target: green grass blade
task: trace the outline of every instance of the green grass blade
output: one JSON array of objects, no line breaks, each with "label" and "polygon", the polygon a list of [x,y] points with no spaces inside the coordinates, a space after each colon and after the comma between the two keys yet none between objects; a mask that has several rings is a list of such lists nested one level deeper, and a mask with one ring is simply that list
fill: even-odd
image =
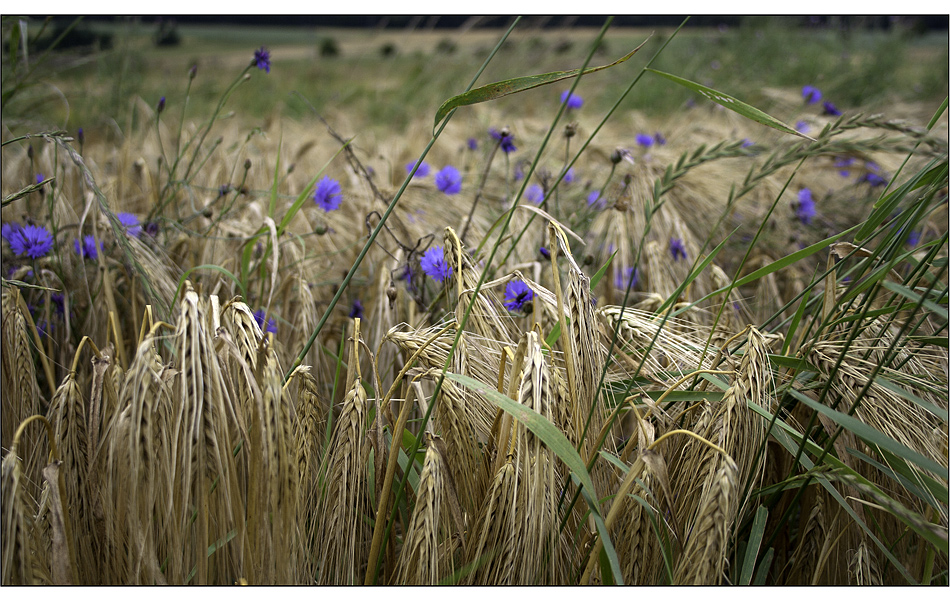
[{"label": "green grass blade", "polygon": [[921,303],[928,309],[945,320],[950,319],[950,315],[947,308],[939,305],[933,301],[922,297],[923,296],[906,287],[889,280],[885,280],[881,282],[882,286],[916,303]]},{"label": "green grass blade", "polygon": [[749,585],[752,580],[755,563],[765,530],[768,514],[768,509],[764,506],[759,506],[756,512],[751,529],[739,579],[739,585]]},{"label": "green grass blade", "polygon": [[700,84],[674,75],[652,69],[645,69],[700,94],[706,98],[740,115],[777,130],[813,141],[811,137],[799,132],[775,118],[733,97]]},{"label": "green grass blade", "polygon": [[602,575],[606,583],[610,573],[617,584],[622,584],[619,561],[600,511],[600,507],[592,481],[583,461],[571,443],[557,427],[538,413],[502,394],[489,385],[464,375],[446,372],[445,377],[481,394],[521,423],[542,440],[571,470],[571,474],[581,486],[581,492],[587,502],[601,538],[609,572],[604,571]]},{"label": "green grass blade", "polygon": [[849,415],[830,408],[812,399],[795,389],[790,389],[789,393],[807,406],[829,418],[833,421],[869,443],[888,451],[915,464],[922,469],[935,473],[944,473],[945,469],[936,462],[903,445],[863,422]]},{"label": "green grass blade", "polygon": [[950,417],[947,410],[937,406],[923,399],[893,382],[881,376],[876,376],[874,379],[875,383],[905,399],[914,403],[946,422],[950,421]]},{"label": "green grass blade", "polygon": [[509,95],[567,79],[600,71],[621,64],[633,56],[649,40],[646,40],[628,54],[610,64],[590,68],[585,70],[577,69],[514,78],[484,85],[448,99],[439,108],[434,119],[434,128],[438,126],[447,115],[455,108],[493,100]]},{"label": "green grass blade", "polygon": [[769,547],[766,552],[755,575],[754,581],[751,584],[758,586],[766,585],[766,580],[770,568],[774,558],[774,547]]}]

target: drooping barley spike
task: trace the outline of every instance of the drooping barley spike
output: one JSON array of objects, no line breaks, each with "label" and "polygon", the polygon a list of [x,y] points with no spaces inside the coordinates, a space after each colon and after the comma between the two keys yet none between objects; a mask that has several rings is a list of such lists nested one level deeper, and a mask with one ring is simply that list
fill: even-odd
[{"label": "drooping barley spike", "polygon": [[75,536],[80,573],[88,575],[83,584],[97,584],[96,576],[101,572],[96,563],[102,558],[94,550],[94,527],[88,489],[88,442],[86,433],[85,404],[75,373],[71,371],[54,394],[47,416],[54,429],[55,443],[61,454],[63,463],[61,469],[70,476],[65,479],[66,488],[61,492],[64,496]]},{"label": "drooping barley spike", "polygon": [[726,567],[730,534],[738,508],[738,496],[741,492],[738,488],[738,469],[735,462],[728,456],[722,455],[719,468],[711,478],[707,480],[700,496],[699,504],[700,510],[684,545],[683,553],[675,570],[673,583],[677,585],[720,585]]},{"label": "drooping barley spike", "polygon": [[465,511],[474,516],[487,486],[478,442],[488,439],[489,433],[484,428],[482,420],[475,414],[472,405],[474,394],[466,394],[451,381],[447,380],[443,382],[440,396],[433,413],[435,430],[440,433],[447,449],[447,467],[457,486]]},{"label": "drooping barley spike", "polygon": [[233,454],[237,441],[232,439],[229,423],[235,422],[237,412],[226,386],[205,317],[205,310],[196,292],[186,283],[176,333],[176,342],[181,368],[179,387],[181,403],[176,417],[175,450],[177,488],[175,509],[183,541],[181,554],[169,556],[170,582],[184,582],[193,566],[196,583],[231,582],[244,572],[241,544],[223,546],[208,558],[207,548],[233,532],[238,541],[244,540],[243,519],[237,520],[236,509],[240,508]]},{"label": "drooping barley spike", "polygon": [[[372,534],[365,517],[371,514],[366,487],[366,463],[369,453],[366,435],[368,405],[366,392],[358,375],[358,340],[353,340],[349,363],[352,376],[348,391],[345,395],[328,453],[326,476],[320,496],[320,507],[312,539],[316,546],[315,553],[318,568],[317,583],[338,585],[358,583],[364,574]],[[358,320],[356,320],[355,337],[359,336]]]},{"label": "drooping barley spike", "polygon": [[[31,416],[40,412],[40,394],[37,384],[30,337],[22,301],[17,287],[4,288],[2,296],[2,321],[0,338],[2,346],[2,396],[1,402],[3,419],[1,424],[0,447],[10,450],[18,425]],[[31,495],[38,495],[40,458],[35,451],[37,447],[34,430],[30,429],[19,450],[28,454],[22,458],[24,463],[21,468],[27,480],[22,483]]]},{"label": "drooping barley spike", "polygon": [[481,562],[466,578],[465,583],[472,585],[501,585],[515,583],[514,574],[516,567],[516,548],[519,543],[516,538],[517,524],[517,492],[515,468],[510,457],[494,475],[490,486],[471,530],[470,542],[467,546],[466,563]]},{"label": "drooping barley spike", "polygon": [[399,557],[394,584],[420,586],[435,585],[455,571],[456,562],[452,552],[445,553],[443,543],[451,541],[452,535],[448,507],[445,499],[447,470],[444,459],[431,442],[431,435],[425,434],[430,439],[418,485],[415,504],[404,544]]},{"label": "drooping barley spike", "polygon": [[798,544],[789,561],[791,573],[787,581],[788,584],[819,584],[820,573],[816,573],[821,550],[827,535],[827,530],[825,522],[823,494],[817,491],[805,497],[812,500],[811,508],[808,512],[803,525],[799,531],[799,539]]},{"label": "drooping barley spike", "polygon": [[851,577],[851,583],[861,586],[882,585],[881,573],[876,558],[866,543],[863,540],[858,547],[851,552],[851,558],[849,562],[849,573]]},{"label": "drooping barley spike", "polygon": [[[517,558],[513,583],[554,584],[564,581],[563,564],[564,542],[559,533],[560,518],[558,503],[564,479],[558,468],[560,461],[555,453],[530,431],[519,425],[515,430],[516,437],[515,454],[517,485],[517,539],[523,542],[516,547]],[[524,334],[525,360],[521,373],[517,401],[523,405],[537,412],[550,421],[554,422],[554,404],[556,398],[552,390],[550,372],[543,354],[538,334],[533,331]]]},{"label": "drooping barley spike", "polygon": [[[475,297],[473,306],[465,329],[475,334],[499,351],[505,344],[513,344],[511,334],[514,330],[513,322],[492,290],[483,287]],[[455,293],[456,318],[461,321],[469,303],[473,301],[472,296],[480,278],[478,268],[451,227],[446,227],[444,235],[446,260],[453,270],[452,281],[456,284]],[[487,341],[498,341],[493,343]]]},{"label": "drooping barley spike", "polygon": [[32,554],[32,521],[29,517],[36,511],[31,509],[23,484],[22,463],[16,453],[17,449],[14,448],[4,456],[2,463],[2,546],[2,585],[31,585],[37,583],[34,577]]}]

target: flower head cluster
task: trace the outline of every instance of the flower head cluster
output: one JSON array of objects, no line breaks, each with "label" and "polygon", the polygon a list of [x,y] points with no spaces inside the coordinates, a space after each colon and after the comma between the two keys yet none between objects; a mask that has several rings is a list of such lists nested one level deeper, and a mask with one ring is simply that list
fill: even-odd
[{"label": "flower head cluster", "polygon": [[569,90],[565,90],[560,97],[560,101],[562,104],[566,102],[568,109],[578,109],[582,107],[583,103],[583,98],[576,94],[571,94]]},{"label": "flower head cluster", "polygon": [[13,223],[4,225],[3,237],[7,239],[11,249],[16,255],[26,255],[33,259],[38,259],[49,253],[53,245],[52,236],[45,227],[33,225],[19,226],[21,225]]},{"label": "flower head cluster", "polygon": [[674,262],[678,261],[680,258],[687,259],[687,255],[683,241],[679,238],[670,238],[670,251],[673,257]]},{"label": "flower head cluster", "polygon": [[442,281],[451,276],[453,272],[452,268],[445,259],[443,247],[439,246],[434,246],[426,251],[420,261],[420,265],[423,271],[430,277],[438,281]]},{"label": "flower head cluster", "polygon": [[514,138],[513,134],[507,132],[507,128],[503,133],[494,128],[488,130],[490,135],[494,139],[500,141],[501,150],[507,154],[509,154],[517,150],[517,149],[513,142]]},{"label": "flower head cluster", "polygon": [[563,182],[567,184],[573,183],[576,179],[576,173],[573,167],[570,167],[563,177]]},{"label": "flower head cluster", "polygon": [[876,173],[868,172],[860,178],[859,182],[863,182],[867,183],[872,187],[877,187],[882,186],[887,184],[887,179]]},{"label": "flower head cluster", "polygon": [[822,93],[819,89],[811,85],[807,85],[802,88],[802,95],[804,100],[809,104],[814,104],[820,101],[822,97]]},{"label": "flower head cluster", "polygon": [[477,150],[478,146],[478,142],[476,138],[472,137],[470,137],[467,141],[467,148],[472,151]]},{"label": "flower head cluster", "polygon": [[276,320],[272,318],[267,319],[266,328],[264,323],[265,313],[263,309],[254,312],[254,317],[258,325],[264,333],[270,332],[276,334],[277,330]]},{"label": "flower head cluster", "polygon": [[126,229],[128,235],[135,237],[140,237],[142,230],[138,217],[131,213],[124,212],[116,214],[116,216],[120,222]]},{"label": "flower head cluster", "polygon": [[102,243],[100,242],[97,249],[96,241],[93,235],[86,235],[81,242],[79,239],[74,240],[74,247],[77,254],[82,258],[86,258],[94,260],[98,258],[98,250],[102,248]]},{"label": "flower head cluster", "polygon": [[340,183],[328,176],[324,176],[322,180],[317,185],[314,196],[315,203],[327,213],[338,209],[342,200],[342,195]]},{"label": "flower head cluster", "polygon": [[352,304],[351,309],[348,315],[349,318],[357,318],[362,319],[364,316],[364,308],[361,301],[359,299],[355,299]]},{"label": "flower head cluster", "polygon": [[639,279],[639,270],[631,266],[615,273],[614,282],[615,288],[625,290],[629,287],[631,288],[635,287]]},{"label": "flower head cluster", "polygon": [[816,214],[815,203],[813,199],[811,191],[807,188],[804,188],[799,191],[798,198],[798,203],[796,209],[796,217],[804,224],[809,224]]},{"label": "flower head cluster", "polygon": [[641,133],[636,134],[636,140],[637,144],[641,146],[646,148],[652,146],[654,142],[654,138],[647,134]]},{"label": "flower head cluster", "polygon": [[590,192],[587,197],[587,203],[590,208],[600,210],[606,207],[606,199],[601,199],[599,190],[594,189]]},{"label": "flower head cluster", "polygon": [[831,116],[838,116],[842,115],[841,111],[837,109],[833,103],[829,102],[823,102],[823,114]]},{"label": "flower head cluster", "polygon": [[834,160],[835,167],[839,169],[839,176],[846,178],[850,176],[850,166],[854,163],[854,159],[851,157],[840,157]]},{"label": "flower head cluster", "polygon": [[531,184],[527,189],[525,194],[526,199],[530,202],[537,205],[541,204],[544,198],[544,190],[540,185],[536,184]]},{"label": "flower head cluster", "polygon": [[658,145],[665,145],[667,140],[666,139],[661,132],[655,132],[654,136],[653,137],[654,142]]},{"label": "flower head cluster", "polygon": [[453,195],[461,192],[462,182],[462,177],[458,170],[453,166],[447,165],[440,170],[435,176],[435,184],[438,189],[447,195]]},{"label": "flower head cluster", "polygon": [[523,280],[510,280],[506,286],[504,305],[510,312],[521,311],[526,307],[524,306],[534,298],[534,293]]},{"label": "flower head cluster", "polygon": [[[422,162],[419,166],[415,173],[413,177],[424,177],[428,176],[431,170],[430,166],[427,162]],[[416,167],[417,161],[412,161],[414,162],[407,163],[405,167],[407,174],[412,172],[412,170]]]},{"label": "flower head cluster", "polygon": [[270,67],[270,53],[263,45],[259,50],[255,50],[254,54],[253,63],[259,70],[265,70],[269,75]]}]

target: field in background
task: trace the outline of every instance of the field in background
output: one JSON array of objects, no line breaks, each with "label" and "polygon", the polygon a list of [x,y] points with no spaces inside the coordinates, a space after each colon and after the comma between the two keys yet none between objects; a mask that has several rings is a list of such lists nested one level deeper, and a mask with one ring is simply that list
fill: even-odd
[{"label": "field in background", "polygon": [[[498,584],[862,584],[947,583],[947,35],[783,27],[781,19],[751,19],[738,28],[682,30],[652,65],[747,101],[815,139],[778,132],[648,72],[594,137],[606,114],[672,32],[659,29],[629,62],[583,77],[576,91],[584,101],[551,126],[571,79],[458,110],[425,156],[427,172],[406,183],[407,168],[431,141],[436,107],[466,86],[502,33],[495,31],[380,31],[177,26],[178,45],[155,47],[155,26],[92,24],[111,48],[3,58],[3,316],[2,321],[3,583]],[[516,28],[477,83],[581,66],[598,31]],[[610,29],[590,65],[608,64],[650,37],[648,31]],[[4,18],[5,49],[17,50],[14,19]],[[822,101],[808,102],[805,85],[821,89]],[[270,59],[251,60],[263,45]]]}]

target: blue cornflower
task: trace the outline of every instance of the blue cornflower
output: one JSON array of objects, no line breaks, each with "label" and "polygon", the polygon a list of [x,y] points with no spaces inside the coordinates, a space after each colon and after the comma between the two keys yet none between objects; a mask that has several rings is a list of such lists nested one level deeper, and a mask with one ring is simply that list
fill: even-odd
[{"label": "blue cornflower", "polygon": [[564,182],[569,184],[574,182],[576,179],[576,173],[573,167],[566,172],[563,178]]},{"label": "blue cornflower", "polygon": [[38,184],[43,182],[45,178],[45,176],[41,173],[37,173],[36,176],[36,183]]},{"label": "blue cornflower", "polygon": [[435,185],[439,190],[448,195],[453,195],[461,192],[462,182],[462,177],[458,170],[453,166],[447,165],[440,170],[435,176]]},{"label": "blue cornflower", "polygon": [[452,268],[445,259],[443,247],[439,246],[434,246],[425,252],[420,262],[421,269],[430,277],[438,281],[442,281],[451,276],[453,272]]},{"label": "blue cornflower", "polygon": [[835,159],[834,163],[835,167],[839,168],[839,172],[840,176],[846,178],[850,176],[850,171],[849,167],[854,163],[853,157],[843,157]]},{"label": "blue cornflower", "polygon": [[467,141],[467,148],[472,151],[477,150],[478,146],[478,142],[476,138],[472,137],[470,137]]},{"label": "blue cornflower", "polygon": [[93,235],[85,235],[81,243],[79,239],[74,240],[74,249],[81,258],[88,258],[94,260],[98,258],[98,249],[102,249],[102,244],[97,245]]},{"label": "blue cornflower", "polygon": [[127,212],[123,212],[116,215],[118,219],[126,229],[128,235],[139,238],[142,232],[142,228],[136,215]]},{"label": "blue cornflower", "polygon": [[37,331],[38,335],[42,338],[46,337],[48,332],[52,330],[52,324],[50,324],[44,319],[36,320],[35,324]]},{"label": "blue cornflower", "polygon": [[837,109],[833,103],[829,102],[823,102],[823,114],[833,116],[839,116],[843,113]]},{"label": "blue cornflower", "polygon": [[816,215],[815,204],[811,192],[808,188],[804,188],[799,191],[798,198],[798,204],[796,208],[796,216],[803,224],[809,224],[811,220]]},{"label": "blue cornflower", "polygon": [[353,301],[348,317],[353,318],[358,318],[362,319],[364,316],[364,309],[361,300],[357,299]]},{"label": "blue cornflower", "polygon": [[744,148],[748,148],[754,146],[754,142],[747,138],[742,139],[741,147]]},{"label": "blue cornflower", "polygon": [[614,279],[615,288],[625,290],[628,286],[631,288],[635,287],[639,279],[639,270],[632,267],[626,267],[628,268],[616,272]]},{"label": "blue cornflower", "polygon": [[54,306],[54,311],[60,315],[64,315],[65,311],[64,304],[64,296],[59,293],[51,293],[50,299]]},{"label": "blue cornflower", "polygon": [[26,225],[11,235],[8,239],[11,249],[16,255],[21,255],[25,254],[34,260],[43,257],[52,249],[53,243],[52,236],[44,226]]},{"label": "blue cornflower", "polygon": [[800,120],[796,122],[795,127],[796,131],[803,133],[807,133],[810,128],[809,124],[805,120]]},{"label": "blue cornflower", "polygon": [[166,104],[166,100],[165,96],[162,96],[159,101],[157,107],[157,113],[161,113],[164,109]]},{"label": "blue cornflower", "polygon": [[560,101],[563,105],[566,101],[568,109],[578,109],[582,107],[583,103],[583,98],[576,94],[571,94],[569,90],[564,90],[560,97]]},{"label": "blue cornflower", "polygon": [[253,62],[257,67],[258,69],[265,70],[269,75],[270,67],[270,53],[263,45],[259,50],[255,50]]},{"label": "blue cornflower", "polygon": [[328,176],[324,176],[317,186],[314,195],[314,202],[327,213],[338,209],[342,200],[342,195],[340,183]]},{"label": "blue cornflower", "polygon": [[504,306],[510,311],[521,311],[527,303],[531,301],[534,297],[534,293],[523,280],[511,280],[506,284]]},{"label": "blue cornflower", "polygon": [[515,181],[521,181],[524,177],[524,167],[520,161],[515,165],[513,176]]},{"label": "blue cornflower", "polygon": [[534,204],[540,204],[544,197],[544,193],[543,189],[540,185],[536,184],[531,184],[528,188],[525,193],[525,198],[530,202]]},{"label": "blue cornflower", "polygon": [[157,221],[150,221],[145,224],[144,231],[148,234],[153,238],[157,236],[159,232],[159,225]]},{"label": "blue cornflower", "polygon": [[542,257],[546,259],[550,259],[551,257],[550,253],[548,249],[543,246],[539,248],[539,251]]},{"label": "blue cornflower", "polygon": [[648,134],[638,133],[636,136],[636,142],[639,146],[648,147],[652,146],[654,142],[654,138]]},{"label": "blue cornflower", "polygon": [[811,85],[807,85],[802,88],[802,95],[805,101],[809,104],[814,104],[820,101],[822,97],[822,93],[819,89]]},{"label": "blue cornflower", "polygon": [[870,172],[864,175],[859,181],[868,183],[872,187],[877,187],[882,186],[887,184],[887,179],[876,173]]},{"label": "blue cornflower", "polygon": [[272,318],[267,319],[266,329],[264,323],[265,313],[263,309],[260,309],[254,313],[254,317],[258,325],[262,330],[264,334],[271,332],[276,334],[277,330],[276,320]]},{"label": "blue cornflower", "polygon": [[13,222],[10,222],[4,223],[0,227],[0,235],[12,245],[12,237],[18,234],[24,228],[19,223]]},{"label": "blue cornflower", "polygon": [[917,245],[920,241],[921,237],[921,232],[912,230],[908,236],[907,243],[908,245],[913,247]]},{"label": "blue cornflower", "polygon": [[600,198],[600,194],[599,190],[592,190],[587,197],[587,203],[590,208],[598,209],[602,209],[606,206],[605,200]]},{"label": "blue cornflower", "polygon": [[654,136],[653,137],[654,142],[658,145],[665,145],[667,140],[666,139],[660,132],[655,132]]},{"label": "blue cornflower", "polygon": [[514,137],[513,134],[508,133],[506,134],[499,131],[494,128],[490,128],[489,133],[492,138],[500,141],[501,150],[507,154],[509,154],[517,149],[513,141]]},{"label": "blue cornflower", "polygon": [[673,257],[674,262],[678,261],[680,258],[687,259],[687,255],[684,244],[682,239],[676,238],[670,238],[670,251]]},{"label": "blue cornflower", "polygon": [[[419,166],[415,173],[413,177],[425,177],[429,175],[431,169],[429,164],[423,161]],[[411,173],[413,169],[416,165],[418,161],[414,161],[406,164],[405,166],[407,173]]]}]

